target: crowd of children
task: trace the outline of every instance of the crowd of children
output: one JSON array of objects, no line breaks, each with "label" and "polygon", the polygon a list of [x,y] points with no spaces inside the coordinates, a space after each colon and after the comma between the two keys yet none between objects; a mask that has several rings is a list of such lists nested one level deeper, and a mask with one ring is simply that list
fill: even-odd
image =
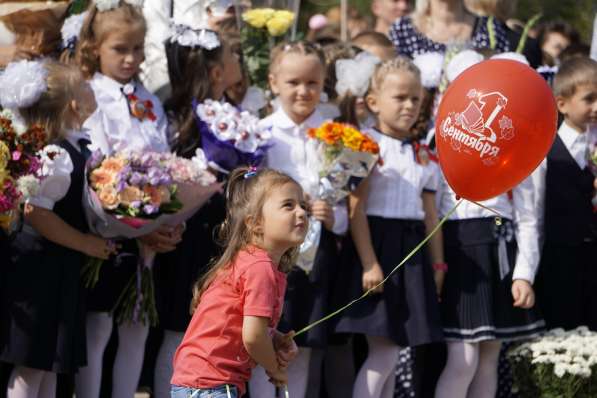
[{"label": "crowd of children", "polygon": [[[545,25],[538,40],[545,54],[541,64],[558,67],[552,86],[562,121],[549,154],[536,171],[512,191],[478,205],[467,202],[451,213],[457,198],[442,175],[433,148],[433,111],[452,77],[441,64],[436,84],[428,84],[429,72],[412,59],[429,52],[451,53],[445,34],[453,33],[486,57],[511,50],[509,27],[490,16],[474,16],[458,1],[417,1],[415,13],[407,14],[408,2],[375,0],[376,30],[356,33],[349,44],[311,31],[312,41],[287,41],[271,49],[268,84],[274,101],[258,109],[272,138],[262,165],[231,170],[212,169],[223,188],[182,225],[164,226],[138,239],[157,253],[153,270],[159,325],[152,332],[159,341],[148,340],[150,326],[141,322],[116,321],[113,311],[124,288],[137,271],[139,250],[137,239],[108,240],[89,232],[83,201],[86,162],[94,149],[109,154],[127,150],[171,152],[190,159],[202,145],[193,105],[207,100],[228,101],[241,108],[250,83],[239,53],[239,34],[220,21],[210,28],[179,25],[163,43],[169,81],[164,104],[144,86],[141,79],[148,26],[140,1],[91,1],[74,47],[66,48],[61,60],[12,60],[0,78],[7,86],[40,77],[43,82],[30,92],[0,88],[0,105],[18,113],[25,124],[43,126],[55,151],[38,192],[23,206],[23,224],[14,232],[0,236],[3,260],[0,269],[0,356],[3,378],[0,395],[8,398],[99,397],[131,398],[136,393],[144,366],[149,369],[153,397],[233,398],[316,397],[388,398],[396,396],[396,369],[401,351],[409,347],[413,355],[407,386],[416,397],[459,398],[496,397],[502,343],[535,337],[548,328],[586,326],[597,331],[597,268],[597,213],[594,204],[597,179],[590,166],[588,135],[597,129],[597,63],[581,53],[560,59],[563,48],[579,39],[565,24]],[[356,126],[379,143],[381,160],[342,202],[332,205],[318,198],[318,172],[309,161],[307,132],[331,118]],[[294,265],[310,221],[322,224],[321,238],[308,272]],[[80,273],[87,256],[104,259],[96,286],[85,288]],[[334,318],[294,338],[294,333],[371,289],[372,293]],[[450,213],[441,230],[382,285],[378,284]],[[113,334],[118,339],[112,361],[105,355]],[[442,30],[442,16],[453,14],[450,27]],[[155,345],[155,359],[145,354],[148,344]]]}]

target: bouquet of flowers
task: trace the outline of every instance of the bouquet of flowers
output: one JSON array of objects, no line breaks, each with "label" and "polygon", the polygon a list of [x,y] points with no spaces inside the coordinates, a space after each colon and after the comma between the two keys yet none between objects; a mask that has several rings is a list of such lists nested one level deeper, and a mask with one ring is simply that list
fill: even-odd
[{"label": "bouquet of flowers", "polygon": [[196,118],[202,142],[202,148],[211,167],[223,172],[229,172],[240,165],[257,165],[262,161],[269,146],[268,142],[271,138],[270,130],[260,127],[258,118],[246,111],[241,112],[229,103],[221,103],[217,101],[207,100],[200,104],[194,104]]},{"label": "bouquet of flowers", "polygon": [[551,330],[541,337],[514,347],[507,353],[512,366],[515,381],[513,391],[517,391],[521,397],[540,397],[587,398],[597,396],[597,333],[589,331],[587,327],[582,326],[568,332],[561,329]]},{"label": "bouquet of flowers", "polygon": [[[593,174],[597,178],[597,124],[589,127],[587,134],[588,134],[588,164]],[[593,210],[595,212],[597,212],[597,185],[596,185],[592,200]]]},{"label": "bouquet of flowers", "polygon": [[[193,159],[184,159],[168,153],[118,153],[107,158],[96,151],[87,163],[87,186],[84,191],[86,204],[87,217],[92,231],[106,238],[135,238],[151,233],[163,224],[176,225],[187,219],[203,205],[220,187],[215,181],[215,177],[207,171],[207,165],[202,153],[199,149]],[[136,280],[132,280],[120,297],[117,306],[122,308],[118,315],[119,321],[126,319],[148,321],[153,325],[157,323],[157,312],[155,308],[151,270],[155,253],[147,246],[140,244],[140,258]],[[91,259],[83,271],[85,281],[88,286],[96,284],[102,262],[98,259]]]},{"label": "bouquet of flowers", "polygon": [[242,19],[245,23],[241,30],[241,37],[243,56],[251,84],[266,90],[268,86],[268,73],[270,53],[272,48],[282,36],[286,34],[295,21],[296,15],[292,11],[281,9],[277,9],[269,8],[254,8],[242,13]]},{"label": "bouquet of flowers", "polygon": [[[0,227],[8,232],[17,216],[20,204],[38,192],[43,164],[40,157],[40,152],[46,144],[46,135],[44,129],[39,126],[33,126],[26,128],[10,110],[2,110],[0,114]],[[47,151],[45,158],[55,157],[55,151]]]},{"label": "bouquet of flowers", "polygon": [[[372,138],[349,125],[340,123],[327,122],[317,128],[309,129],[308,134],[307,151],[310,163],[318,171],[317,192],[316,197],[334,205],[346,197],[356,186],[361,179],[368,176],[375,164],[379,161],[379,146]],[[305,240],[300,249],[300,253],[297,265],[307,272],[311,270],[318,247],[321,234],[321,222],[310,220],[309,227]]]}]

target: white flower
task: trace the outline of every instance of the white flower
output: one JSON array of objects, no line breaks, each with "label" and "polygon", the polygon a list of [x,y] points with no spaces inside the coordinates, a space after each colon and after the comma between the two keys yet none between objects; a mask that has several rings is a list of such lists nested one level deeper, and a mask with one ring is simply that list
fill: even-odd
[{"label": "white flower", "polygon": [[195,156],[191,159],[200,170],[207,170],[208,166],[207,158],[206,157],[202,149],[201,148],[197,148],[195,152]]},{"label": "white flower", "polygon": [[34,104],[47,89],[47,71],[42,61],[35,61],[21,60],[21,61],[9,63],[4,71],[0,76],[0,105],[4,108],[10,108],[15,109],[28,107]]},{"label": "white flower", "polygon": [[17,181],[17,189],[21,194],[24,200],[26,200],[37,195],[40,187],[39,179],[32,175],[21,176]]},{"label": "white flower", "polygon": [[95,5],[98,10],[98,11],[103,12],[108,11],[110,10],[118,7],[120,3],[120,0],[95,0]]},{"label": "white flower", "polygon": [[72,45],[78,40],[80,33],[82,27],[85,19],[89,12],[85,11],[85,12],[78,14],[72,15],[65,20],[61,29],[62,40],[62,44],[63,48],[67,48]]},{"label": "white flower", "polygon": [[174,43],[175,42],[182,46],[189,47],[200,47],[209,50],[217,48],[221,45],[217,34],[213,31],[206,29],[201,29],[195,30],[186,25],[177,24],[172,27],[172,31],[170,39],[170,42]]},{"label": "white flower", "polygon": [[564,364],[558,363],[554,366],[554,374],[559,377],[563,377],[566,372],[567,368],[568,367]]},{"label": "white flower", "polygon": [[444,58],[444,54],[437,52],[429,52],[418,55],[413,59],[413,63],[418,67],[421,72],[422,85],[427,88],[434,88],[439,86],[443,70]]}]

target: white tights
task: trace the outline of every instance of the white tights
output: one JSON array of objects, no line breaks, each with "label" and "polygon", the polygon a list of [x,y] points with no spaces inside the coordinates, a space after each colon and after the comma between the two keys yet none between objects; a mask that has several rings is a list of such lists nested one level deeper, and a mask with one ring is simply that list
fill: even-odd
[{"label": "white tights", "polygon": [[448,354],[446,366],[440,376],[436,389],[435,398],[494,398],[497,390],[497,382],[498,364],[501,342],[496,340],[477,343],[455,342],[447,342],[447,349]]},{"label": "white tights", "polygon": [[[138,385],[144,357],[145,343],[150,328],[142,324],[126,323],[118,326],[118,346],[112,374],[112,398],[130,398],[134,396]],[[89,312],[87,316],[87,353],[88,365],[77,372],[75,388],[77,398],[99,398],[101,384],[103,355],[111,334],[113,325],[113,318],[106,312]]]},{"label": "white tights", "polygon": [[387,338],[371,336],[366,336],[369,350],[368,356],[359,371],[356,378],[353,391],[353,397],[364,398],[392,398],[395,385],[395,369],[397,364],[400,347]]},{"label": "white tights", "polygon": [[[288,371],[288,390],[290,398],[305,398],[308,384],[309,367],[311,356],[311,348],[300,347],[297,357],[289,364]],[[275,387],[270,383],[264,369],[259,365],[253,370],[249,385],[249,389],[251,397],[268,398],[275,398]]]},{"label": "white tights", "polygon": [[154,388],[153,397],[158,398],[170,398],[171,384],[170,384],[173,372],[173,360],[176,349],[180,344],[184,336],[184,332],[178,332],[167,330],[165,330],[163,340],[156,361],[154,373]]},{"label": "white tights", "polygon": [[7,391],[6,398],[54,398],[56,395],[56,374],[52,372],[24,367],[22,366],[16,366],[13,370],[10,376]]}]

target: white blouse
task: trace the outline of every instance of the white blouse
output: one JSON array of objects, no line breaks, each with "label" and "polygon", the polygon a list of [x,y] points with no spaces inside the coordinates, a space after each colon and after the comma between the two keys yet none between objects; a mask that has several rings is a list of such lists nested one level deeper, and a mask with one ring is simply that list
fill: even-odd
[{"label": "white blouse", "polygon": [[142,101],[150,100],[154,106],[152,110],[156,117],[155,121],[146,118],[141,121],[131,116],[127,99],[123,92],[124,85],[100,73],[96,73],[90,82],[97,104],[97,109],[94,113],[84,124],[84,128],[89,134],[91,141],[90,150],[100,149],[106,155],[126,150],[136,150],[141,151],[146,150],[161,152],[169,151],[167,136],[167,120],[162,106],[158,98],[148,92],[141,83],[133,81],[129,83],[134,85],[134,95]]},{"label": "white blouse", "polygon": [[[540,256],[539,233],[539,217],[535,203],[535,190],[532,177],[529,177],[512,190],[512,198],[510,199],[508,194],[504,194],[486,201],[479,203],[494,210],[505,218],[512,220],[514,225],[514,233],[516,238],[518,249],[513,275],[513,279],[523,279],[533,283],[539,264]],[[477,205],[465,200],[449,218],[451,220],[460,220],[478,218],[495,218],[496,214]],[[440,216],[446,215],[456,203],[456,195],[442,176],[439,194],[439,210]]]},{"label": "white blouse", "polygon": [[[41,208],[52,210],[55,204],[64,198],[70,188],[71,180],[71,174],[73,170],[73,163],[67,151],[60,147],[55,148],[54,145],[44,148],[51,151],[57,150],[58,156],[53,157],[51,160],[42,155],[42,167],[41,171],[42,179],[36,195],[28,199],[28,203]],[[76,149],[81,150],[78,143],[79,138],[89,139],[88,135],[83,131],[69,131],[66,136],[67,141]]]},{"label": "white blouse", "polygon": [[[267,153],[265,166],[284,172],[300,183],[305,192],[312,197],[317,197],[319,179],[318,170],[312,166],[315,162],[310,159],[311,155],[306,146],[308,128],[318,128],[325,120],[317,109],[302,124],[296,125],[280,107],[278,110],[261,121],[263,127],[271,129],[273,144]],[[333,228],[334,233],[340,235],[346,233],[348,226],[348,218],[346,206],[339,204],[334,207],[335,222]]]},{"label": "white blouse", "polygon": [[366,205],[366,211],[368,215],[394,219],[423,220],[425,216],[422,199],[423,191],[435,192],[438,188],[439,180],[439,169],[436,163],[431,161],[425,165],[416,162],[413,145],[381,133],[375,129],[365,130],[379,145],[382,164],[375,166],[369,178],[369,193]]}]

